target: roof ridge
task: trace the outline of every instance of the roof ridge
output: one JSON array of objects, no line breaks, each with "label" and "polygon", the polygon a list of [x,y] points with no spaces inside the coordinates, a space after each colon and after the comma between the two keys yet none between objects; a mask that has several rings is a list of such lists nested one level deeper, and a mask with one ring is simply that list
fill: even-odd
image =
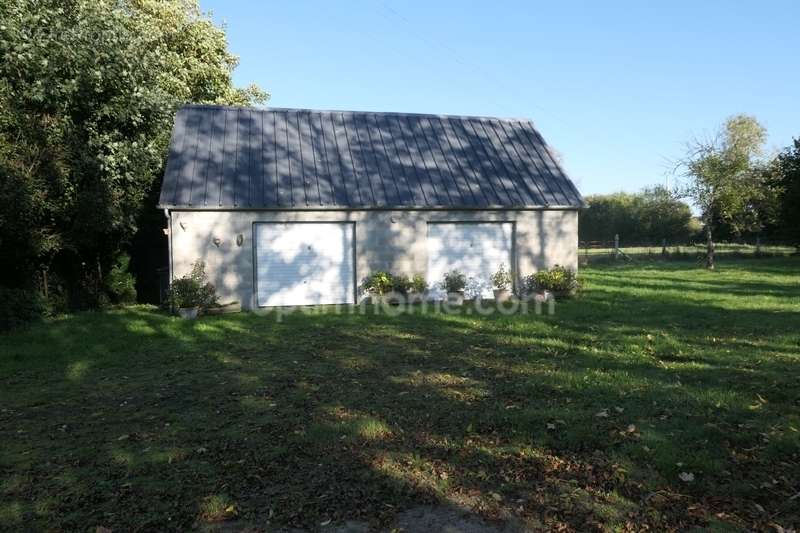
[{"label": "roof ridge", "polygon": [[362,115],[437,118],[442,119],[471,120],[513,122],[522,122],[534,124],[532,119],[524,117],[498,117],[479,115],[464,115],[387,111],[338,110],[334,109],[321,109],[299,108],[243,106],[220,104],[189,103],[182,106],[181,109],[192,108],[229,109],[244,110],[264,112],[289,112],[312,113],[336,113],[352,115]]}]

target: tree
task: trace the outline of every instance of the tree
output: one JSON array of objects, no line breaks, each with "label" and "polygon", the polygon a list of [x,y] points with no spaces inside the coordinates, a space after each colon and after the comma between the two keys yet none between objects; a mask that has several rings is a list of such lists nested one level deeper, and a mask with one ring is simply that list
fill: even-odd
[{"label": "tree", "polygon": [[766,222],[768,199],[772,193],[767,183],[767,176],[761,158],[763,146],[766,139],[766,131],[755,118],[747,115],[737,115],[728,119],[714,138],[707,140],[695,140],[689,143],[687,156],[675,166],[689,182],[680,190],[683,196],[692,200],[701,212],[707,241],[706,266],[710,269],[714,269],[714,223],[717,218],[727,224],[737,233],[758,229]]},{"label": "tree", "polygon": [[116,254],[132,235],[146,195],[158,181],[163,166],[174,112],[184,102],[248,104],[266,101],[267,95],[257,87],[235,88],[230,80],[238,59],[228,52],[225,33],[200,12],[196,0],[20,0],[0,3],[0,141],[0,270],[5,284],[31,286],[38,270],[52,268],[71,285],[98,291],[104,273],[112,268]]},{"label": "tree", "polygon": [[666,188],[662,186],[658,186],[651,188],[645,188],[640,194],[640,207],[638,217],[638,223],[641,233],[647,236],[647,242],[664,239],[673,242],[683,243],[689,240],[691,233],[690,227],[692,215],[689,205],[677,198]]},{"label": "tree", "polygon": [[773,165],[774,171],[775,186],[778,191],[778,207],[775,226],[775,232],[779,238],[786,240],[800,246],[800,139],[794,139],[792,147],[788,148],[778,155]]}]

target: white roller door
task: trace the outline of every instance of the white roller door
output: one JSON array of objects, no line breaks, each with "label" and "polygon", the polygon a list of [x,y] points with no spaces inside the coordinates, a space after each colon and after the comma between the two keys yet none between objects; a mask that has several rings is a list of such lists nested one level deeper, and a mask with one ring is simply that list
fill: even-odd
[{"label": "white roller door", "polygon": [[354,303],[354,225],[350,223],[256,223],[254,229],[256,265],[257,306],[279,306]]},{"label": "white roller door", "polygon": [[428,261],[428,280],[434,297],[443,297],[444,293],[439,286],[446,272],[456,269],[467,275],[467,287],[464,294],[468,298],[492,298],[492,288],[490,277],[503,263],[509,272],[512,268],[512,245],[513,223],[429,223],[427,243]]}]

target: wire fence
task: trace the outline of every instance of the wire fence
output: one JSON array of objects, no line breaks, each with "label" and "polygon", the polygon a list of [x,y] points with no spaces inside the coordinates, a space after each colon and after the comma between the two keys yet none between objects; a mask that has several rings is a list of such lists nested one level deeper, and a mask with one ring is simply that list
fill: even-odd
[{"label": "wire fence", "polygon": [[[637,243],[627,244],[620,237],[606,241],[580,241],[579,246],[579,260],[583,264],[617,261],[654,260],[704,260],[706,252],[706,242],[678,243],[670,243],[665,240],[651,243]],[[720,258],[752,258],[782,256],[786,256],[800,253],[800,247],[783,243],[777,243],[756,241],[751,243],[741,242],[732,243],[726,242],[715,243],[715,255]]]}]

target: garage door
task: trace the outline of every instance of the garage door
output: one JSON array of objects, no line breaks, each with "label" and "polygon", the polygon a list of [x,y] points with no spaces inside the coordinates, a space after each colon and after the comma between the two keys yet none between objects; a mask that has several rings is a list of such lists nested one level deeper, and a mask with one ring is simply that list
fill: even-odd
[{"label": "garage door", "polygon": [[492,298],[492,288],[490,277],[503,263],[509,271],[512,264],[512,223],[429,223],[427,243],[428,255],[428,278],[434,297],[444,297],[444,292],[438,287],[445,273],[455,269],[464,273],[467,277],[466,298]]},{"label": "garage door", "polygon": [[278,306],[355,303],[353,245],[354,225],[350,223],[255,223],[257,306]]}]

